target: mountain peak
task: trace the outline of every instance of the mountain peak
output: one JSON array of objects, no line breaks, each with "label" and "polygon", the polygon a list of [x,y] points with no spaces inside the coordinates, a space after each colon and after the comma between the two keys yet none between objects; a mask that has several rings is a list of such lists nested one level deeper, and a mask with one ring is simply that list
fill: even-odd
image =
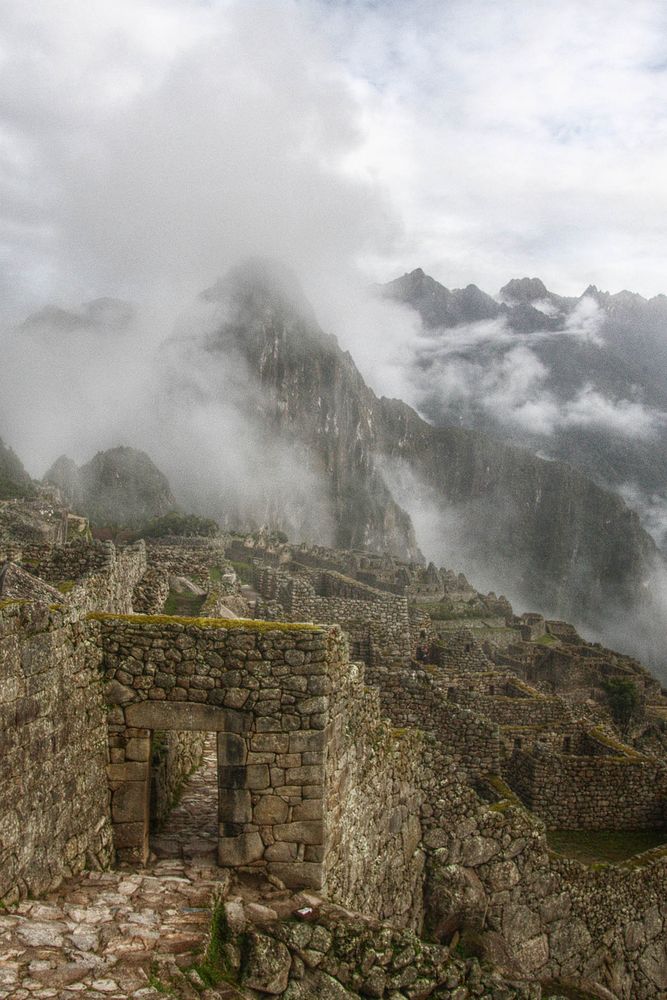
[{"label": "mountain peak", "polygon": [[530,303],[544,299],[549,295],[548,290],[540,278],[534,278],[524,277],[512,279],[500,290],[500,296],[503,301],[507,303]]}]

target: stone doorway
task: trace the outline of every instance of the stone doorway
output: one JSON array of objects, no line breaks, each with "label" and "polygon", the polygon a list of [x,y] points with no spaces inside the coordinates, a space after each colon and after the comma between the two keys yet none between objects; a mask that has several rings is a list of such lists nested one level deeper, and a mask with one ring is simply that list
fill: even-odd
[{"label": "stone doorway", "polygon": [[[125,760],[116,760],[108,765],[114,840],[118,861],[145,864],[150,856],[151,812],[151,766],[153,734],[189,736],[205,733],[205,767],[192,776],[187,799],[167,827],[168,835],[156,842],[160,851],[175,852],[164,856],[183,857],[183,851],[219,855],[221,837],[228,836],[235,817],[233,813],[234,802],[220,792],[221,773],[232,772],[235,783],[243,786],[245,778],[243,739],[225,729],[247,729],[243,714],[196,704],[144,701],[125,706],[124,725],[115,727],[117,731],[111,737],[116,746],[111,746],[112,755],[117,757],[121,751]],[[198,826],[205,831],[205,836],[197,838],[196,833]]]}]

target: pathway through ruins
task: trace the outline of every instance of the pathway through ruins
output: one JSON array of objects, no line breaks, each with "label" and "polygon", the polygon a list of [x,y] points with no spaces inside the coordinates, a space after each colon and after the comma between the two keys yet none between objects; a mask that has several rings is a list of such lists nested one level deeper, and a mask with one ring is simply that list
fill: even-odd
[{"label": "pathway through ruins", "polygon": [[217,864],[218,818],[217,764],[216,735],[212,733],[207,735],[202,765],[190,778],[178,804],[172,811],[162,829],[150,837],[150,848],[158,859],[177,858],[187,861],[213,865]]},{"label": "pathway through ruins", "polygon": [[208,990],[190,967],[205,948],[214,895],[228,888],[230,874],[215,865],[217,834],[217,797],[215,736],[207,742],[204,764],[190,779],[180,803],[151,845],[156,856],[146,868],[123,867],[112,871],[86,873],[66,883],[42,901],[25,900],[8,911],[0,912],[0,1000],[73,1000],[78,997],[93,1000],[157,1000],[164,995],[166,983],[177,983],[180,996],[211,1000],[239,998],[239,992],[225,985]]}]

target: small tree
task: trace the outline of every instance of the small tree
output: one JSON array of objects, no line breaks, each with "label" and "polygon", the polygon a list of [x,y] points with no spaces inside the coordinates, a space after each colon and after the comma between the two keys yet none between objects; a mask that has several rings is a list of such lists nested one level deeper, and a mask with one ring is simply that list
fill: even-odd
[{"label": "small tree", "polygon": [[611,678],[604,681],[602,686],[606,694],[612,716],[617,724],[622,728],[627,728],[639,704],[640,696],[636,686],[632,680],[625,678]]}]

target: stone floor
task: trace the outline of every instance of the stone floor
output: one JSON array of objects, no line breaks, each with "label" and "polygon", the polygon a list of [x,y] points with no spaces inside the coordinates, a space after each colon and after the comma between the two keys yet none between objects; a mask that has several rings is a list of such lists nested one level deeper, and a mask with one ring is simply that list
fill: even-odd
[{"label": "stone floor", "polygon": [[166,983],[179,982],[178,995],[214,1000],[240,997],[233,988],[206,989],[191,967],[206,946],[213,897],[227,892],[230,873],[215,866],[215,830],[217,802],[215,775],[215,745],[208,744],[204,766],[191,778],[180,803],[163,830],[151,841],[155,854],[146,868],[87,873],[69,882],[43,900],[25,900],[8,911],[0,912],[0,999],[5,1000],[71,1000],[75,998],[156,1000],[166,992]]}]

